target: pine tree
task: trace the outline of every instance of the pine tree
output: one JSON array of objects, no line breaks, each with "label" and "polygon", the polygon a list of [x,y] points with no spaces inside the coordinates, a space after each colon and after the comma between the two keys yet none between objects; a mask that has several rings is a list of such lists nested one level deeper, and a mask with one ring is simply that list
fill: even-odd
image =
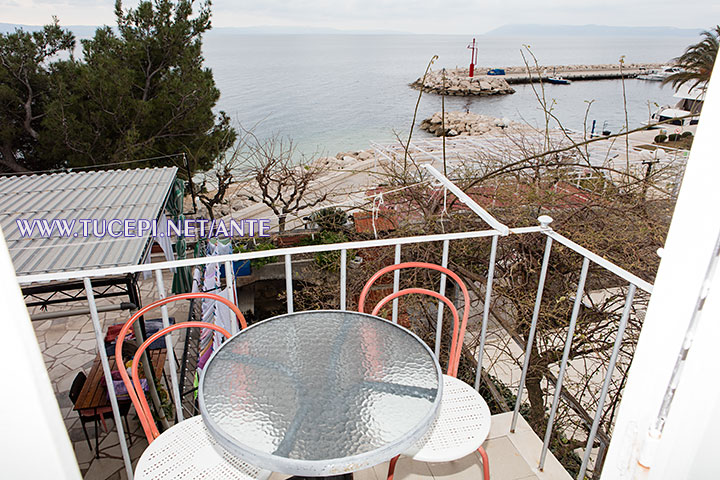
[{"label": "pine tree", "polygon": [[[92,39],[83,41],[83,60],[64,62],[56,68],[55,98],[43,123],[49,132],[42,140],[43,153],[48,164],[57,162],[62,155],[69,166],[117,163],[134,167],[175,164],[181,165],[180,153],[188,153],[195,163],[192,168],[207,168],[235,141],[235,134],[225,113],[214,114],[212,110],[220,96],[211,71],[203,66],[202,35],[211,28],[209,2],[200,3],[198,13],[193,12],[194,0],[164,0],[142,1],[136,8],[124,10],[121,1],[116,0],[117,31],[107,27],[99,28]],[[139,159],[149,159],[143,162],[133,162]]]},{"label": "pine tree", "polygon": [[26,32],[18,29],[14,33],[0,34],[0,170],[5,171],[20,172],[58,166],[54,164],[44,164],[38,158],[38,142],[43,133],[41,122],[44,116],[52,74],[51,61],[57,54],[71,54],[75,45],[74,35],[59,27],[58,20],[54,18],[53,23],[36,32]]}]

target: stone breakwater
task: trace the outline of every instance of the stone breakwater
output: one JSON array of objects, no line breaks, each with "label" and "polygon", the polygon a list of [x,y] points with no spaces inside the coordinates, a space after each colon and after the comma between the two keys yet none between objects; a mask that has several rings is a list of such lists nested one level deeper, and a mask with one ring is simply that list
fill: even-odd
[{"label": "stone breakwater", "polygon": [[[571,81],[583,81],[631,78],[661,68],[660,64],[625,64],[621,72],[619,64],[568,65],[542,66],[532,69],[530,75],[524,67],[510,67],[505,70],[506,74],[504,77],[509,84],[538,83],[539,77],[546,81],[549,77],[558,76]],[[484,72],[487,70],[479,70]]]},{"label": "stone breakwater", "polygon": [[442,71],[431,71],[426,75],[424,85],[421,77],[409,85],[412,87],[418,89],[423,85],[423,90],[439,94],[462,96],[485,96],[511,94],[515,91],[507,82],[504,78],[495,76],[477,76],[470,79],[467,69],[453,69],[445,71],[445,78],[443,83],[443,75]]},{"label": "stone breakwater", "polygon": [[[439,94],[463,96],[482,96],[512,94],[516,91],[509,85],[534,82],[538,82],[538,75],[545,81],[549,77],[557,75],[572,81],[632,78],[649,71],[661,68],[664,65],[652,63],[635,63],[623,65],[622,75],[619,64],[544,65],[537,67],[532,67],[530,76],[525,66],[504,67],[505,75],[485,75],[491,67],[476,66],[474,78],[470,78],[468,68],[449,69],[445,70],[445,82],[443,88],[443,77],[442,70],[430,71],[425,79],[423,90]],[[422,77],[409,85],[418,90],[422,83]]]},{"label": "stone breakwater", "polygon": [[[579,64],[577,65],[541,65],[537,68],[531,65],[531,70],[534,75],[536,71],[551,73],[555,70],[557,73],[576,72],[580,73],[585,72],[614,71],[620,72],[620,64]],[[623,65],[623,71],[635,71],[643,69],[647,70],[658,69],[664,64],[650,63],[633,63]],[[525,66],[514,66],[512,67],[504,67],[506,74],[522,74],[527,75],[527,70]],[[482,67],[478,66],[475,71],[483,74],[493,67]]]},{"label": "stone breakwater", "polygon": [[[447,137],[462,136],[477,136],[509,129],[512,130],[518,130],[525,127],[521,124],[504,119],[500,119],[488,116],[471,113],[457,112],[454,111],[450,112],[445,112],[445,129]],[[436,136],[443,136],[442,112],[436,112],[433,116],[422,121],[420,125],[420,128]]]}]

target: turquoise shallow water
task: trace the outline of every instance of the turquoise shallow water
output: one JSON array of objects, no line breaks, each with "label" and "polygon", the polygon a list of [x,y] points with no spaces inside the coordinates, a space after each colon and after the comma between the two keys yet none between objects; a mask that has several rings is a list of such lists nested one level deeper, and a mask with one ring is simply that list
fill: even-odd
[{"label": "turquoise shallow water", "polygon": [[[407,85],[422,74],[432,54],[440,56],[434,68],[467,66],[471,52],[465,48],[471,38],[463,36],[419,35],[244,35],[209,32],[204,41],[205,64],[212,69],[222,95],[218,107],[246,127],[256,125],[255,132],[261,137],[277,134],[293,138],[301,152],[310,153],[318,151],[333,155],[337,152],[366,148],[371,140],[388,141],[394,138],[394,131],[406,133],[409,128],[418,92]],[[584,38],[541,38],[479,37],[478,65],[497,67],[523,65],[520,50],[523,44],[529,44],[541,64],[573,64],[616,63],[623,54],[627,62],[665,62],[679,55],[692,40],[686,37]],[[546,96],[555,101],[554,111],[566,127],[581,130],[588,101],[594,101],[588,118],[616,132],[624,123],[621,81],[616,80],[576,82],[569,86],[547,85]],[[476,113],[537,123],[543,118],[530,85],[516,85],[514,95],[478,98],[446,97],[446,110],[467,110]],[[656,82],[628,79],[626,85],[630,126],[636,126],[648,119],[648,105],[674,103],[671,89]],[[440,109],[440,96],[424,94],[418,114],[418,122]]]}]

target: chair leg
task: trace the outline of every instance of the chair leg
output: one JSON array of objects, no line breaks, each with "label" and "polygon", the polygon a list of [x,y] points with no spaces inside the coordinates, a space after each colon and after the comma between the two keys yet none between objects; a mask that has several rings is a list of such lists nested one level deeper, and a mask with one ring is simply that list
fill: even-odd
[{"label": "chair leg", "polygon": [[481,445],[478,449],[478,451],[481,455],[483,466],[483,480],[490,480],[489,462],[487,454],[485,450]]},{"label": "chair leg", "polygon": [[128,418],[127,415],[125,415],[123,416],[125,424],[125,428],[129,443],[129,445],[132,445],[132,436],[130,431]]},{"label": "chair leg", "polygon": [[84,432],[85,437],[90,451],[93,451],[91,442],[90,441],[89,436],[86,429],[85,422],[82,421],[82,418],[81,421],[81,425]]},{"label": "chair leg", "polygon": [[99,423],[97,417],[98,416],[95,416],[94,421],[94,425],[96,449],[96,458],[100,459],[99,450]]},{"label": "chair leg", "polygon": [[390,462],[388,472],[387,480],[393,480],[395,467],[400,455],[398,455],[390,460]]}]

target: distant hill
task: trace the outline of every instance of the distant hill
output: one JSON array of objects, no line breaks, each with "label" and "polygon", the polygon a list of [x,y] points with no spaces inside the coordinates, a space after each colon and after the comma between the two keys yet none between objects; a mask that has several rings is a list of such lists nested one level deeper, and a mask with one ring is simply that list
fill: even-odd
[{"label": "distant hill", "polygon": [[514,24],[500,27],[486,33],[486,35],[493,36],[533,37],[552,36],[615,37],[634,37],[671,36],[694,37],[699,35],[702,29],[690,29],[671,27],[639,27],[592,25],[549,25],[527,24]]},{"label": "distant hill", "polygon": [[[85,38],[92,37],[99,26],[81,25],[65,25],[61,24],[60,26],[64,29],[68,29],[74,33],[76,37]],[[0,23],[0,33],[11,33],[20,28],[26,31],[34,31],[41,30],[43,26],[4,23]]]},{"label": "distant hill", "polygon": [[287,34],[327,34],[331,35],[354,34],[360,35],[387,34],[407,34],[407,32],[376,30],[343,30],[331,28],[298,26],[254,26],[252,27],[213,27],[210,33],[222,34],[225,33],[235,34],[258,35]]},{"label": "distant hill", "polygon": [[[258,35],[285,34],[335,34],[339,35],[344,34],[404,34],[407,32],[375,30],[343,30],[328,28],[295,26],[256,26],[252,27],[214,27],[210,30],[209,34],[235,34]],[[68,29],[74,33],[76,37],[85,38],[92,37],[98,27],[86,25],[61,25],[62,28]],[[43,26],[2,23],[0,23],[0,33],[12,33],[18,28],[28,31],[34,31],[42,29]]]}]

